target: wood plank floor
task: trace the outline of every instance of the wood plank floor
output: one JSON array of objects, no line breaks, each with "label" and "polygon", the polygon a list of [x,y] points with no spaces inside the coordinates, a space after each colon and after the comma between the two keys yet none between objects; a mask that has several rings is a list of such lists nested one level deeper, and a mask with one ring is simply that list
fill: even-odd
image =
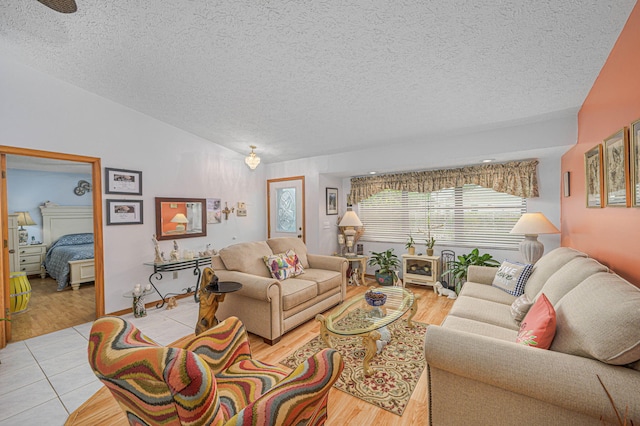
[{"label": "wood plank floor", "polygon": [[56,280],[49,278],[43,279],[33,276],[28,278],[32,288],[31,297],[26,311],[18,314],[12,314],[12,335],[11,342],[16,342],[93,321],[95,320],[95,288],[93,283],[86,283],[81,285],[79,290],[73,291],[70,286],[66,290],[58,292]]},{"label": "wood plank floor", "polygon": [[[413,393],[405,412],[401,417],[374,406],[336,389],[330,390],[328,406],[328,426],[349,424],[354,425],[411,425],[427,423],[428,411],[426,373],[425,369]],[[260,337],[249,334],[253,357],[268,363],[275,364],[306,342],[319,334],[319,324],[313,319],[282,336],[281,342],[273,346],[266,345]],[[71,415],[65,425],[121,425],[127,423],[124,415],[107,389],[103,388]],[[438,297],[430,287],[408,286],[409,289],[419,296],[417,313],[413,320],[431,324],[440,324],[448,313],[454,301],[443,297]],[[367,287],[348,287],[348,298],[365,291]],[[368,285],[374,282],[368,279]]]}]

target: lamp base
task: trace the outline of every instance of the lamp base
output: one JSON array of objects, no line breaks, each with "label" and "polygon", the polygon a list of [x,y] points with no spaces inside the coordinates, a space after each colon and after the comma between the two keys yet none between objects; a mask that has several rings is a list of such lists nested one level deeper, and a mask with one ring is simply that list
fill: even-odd
[{"label": "lamp base", "polygon": [[19,241],[19,245],[27,245],[28,243],[28,231],[25,229],[19,229],[18,232]]},{"label": "lamp base", "polygon": [[538,235],[525,235],[525,238],[519,245],[520,252],[527,263],[534,264],[541,258],[544,252],[544,247],[542,243],[537,240]]}]

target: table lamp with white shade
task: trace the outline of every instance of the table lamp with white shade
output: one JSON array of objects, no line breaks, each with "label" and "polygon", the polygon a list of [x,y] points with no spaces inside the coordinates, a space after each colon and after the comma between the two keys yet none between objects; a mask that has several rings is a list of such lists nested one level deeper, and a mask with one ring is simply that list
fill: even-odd
[{"label": "table lamp with white shade", "polygon": [[16,212],[17,216],[17,223],[20,227],[18,231],[19,239],[19,245],[24,245],[28,244],[28,231],[23,226],[32,226],[36,224],[30,215],[29,211],[23,211],[21,212]]},{"label": "table lamp with white shade", "polygon": [[177,223],[176,227],[176,231],[179,232],[186,232],[186,225],[189,221],[186,216],[182,213],[177,213],[171,220],[172,223]]},{"label": "table lamp with white shade", "polygon": [[347,251],[346,256],[355,256],[355,253],[353,252],[353,248],[355,240],[355,236],[357,232],[355,228],[363,226],[362,222],[360,220],[355,212],[351,210],[348,210],[338,225],[339,227],[344,228],[343,232],[345,236],[346,240]]},{"label": "table lamp with white shade", "polygon": [[539,211],[534,213],[527,213],[523,214],[511,231],[512,234],[525,234],[525,239],[519,245],[520,251],[526,262],[533,264],[541,258],[544,252],[544,246],[537,238],[539,234],[556,234],[561,232]]}]

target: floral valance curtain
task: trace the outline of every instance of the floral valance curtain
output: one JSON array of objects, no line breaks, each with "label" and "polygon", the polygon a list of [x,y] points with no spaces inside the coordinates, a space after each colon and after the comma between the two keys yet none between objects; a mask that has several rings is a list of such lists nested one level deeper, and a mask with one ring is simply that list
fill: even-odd
[{"label": "floral valance curtain", "polygon": [[357,177],[351,179],[351,190],[347,200],[351,204],[355,204],[383,190],[396,190],[427,193],[453,187],[459,187],[465,184],[475,184],[501,192],[525,198],[539,197],[537,177],[538,160],[530,160],[496,164],[489,164],[452,169],[437,170]]}]

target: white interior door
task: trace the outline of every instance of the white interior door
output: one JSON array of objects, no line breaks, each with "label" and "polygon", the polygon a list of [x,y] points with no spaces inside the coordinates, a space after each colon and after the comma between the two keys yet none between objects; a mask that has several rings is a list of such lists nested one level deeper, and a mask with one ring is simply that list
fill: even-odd
[{"label": "white interior door", "polygon": [[305,240],[305,217],[304,202],[305,198],[304,193],[304,175],[295,177],[267,180],[268,204],[268,238],[283,237],[296,237]]}]

